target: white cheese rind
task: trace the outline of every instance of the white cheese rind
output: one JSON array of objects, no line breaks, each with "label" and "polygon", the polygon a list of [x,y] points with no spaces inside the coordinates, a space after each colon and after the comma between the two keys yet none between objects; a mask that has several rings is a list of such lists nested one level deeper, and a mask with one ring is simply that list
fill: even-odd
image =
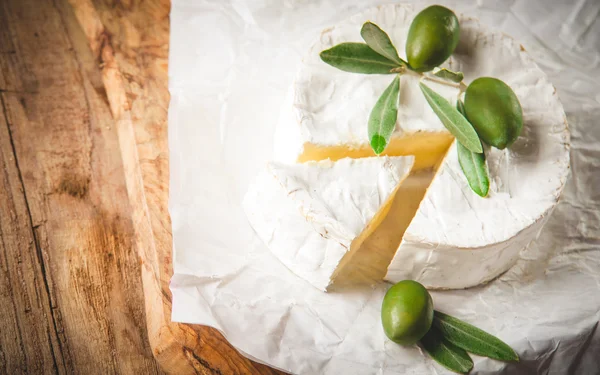
[{"label": "white cheese rind", "polygon": [[375,157],[362,159],[343,159],[336,162],[327,161],[290,165],[270,163],[266,171],[260,175],[245,196],[243,206],[249,221],[259,236],[274,254],[293,272],[321,290],[326,290],[345,256],[355,249],[353,243],[363,232],[376,214],[388,201],[411,169],[414,157]]}]

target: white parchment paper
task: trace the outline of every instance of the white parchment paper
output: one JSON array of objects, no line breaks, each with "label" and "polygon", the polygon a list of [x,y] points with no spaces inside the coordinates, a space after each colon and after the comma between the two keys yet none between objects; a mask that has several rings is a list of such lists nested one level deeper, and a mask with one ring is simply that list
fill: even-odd
[{"label": "white parchment paper", "polygon": [[[380,325],[380,303],[389,283],[339,288],[332,293],[322,293],[291,273],[270,254],[248,224],[240,205],[248,184],[271,157],[273,132],[289,87],[304,54],[321,30],[380,2],[361,0],[319,0],[243,1],[173,0],[171,15],[169,140],[171,173],[170,202],[174,243],[174,274],[171,284],[174,321],[208,325],[219,329],[235,347],[250,358],[296,374],[416,374],[447,373],[416,348],[403,348],[386,339]],[[534,374],[600,374],[600,231],[600,0],[439,1],[445,5],[473,17],[520,40],[553,82],[564,105],[572,134],[571,176],[560,203],[537,240],[510,271],[485,286],[460,291],[432,292],[436,308],[465,320],[507,341],[522,356],[519,364],[507,364],[474,356],[476,373]],[[420,8],[432,2],[420,2],[414,6]]]}]

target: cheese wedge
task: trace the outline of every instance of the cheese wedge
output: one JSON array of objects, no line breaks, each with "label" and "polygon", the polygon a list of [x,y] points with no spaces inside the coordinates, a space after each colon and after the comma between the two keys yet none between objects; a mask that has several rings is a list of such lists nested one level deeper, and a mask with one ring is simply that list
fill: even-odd
[{"label": "cheese wedge", "polygon": [[391,205],[395,193],[404,179],[408,176],[414,161],[413,156],[403,157],[378,157],[358,159],[345,158],[335,162],[327,161],[290,165],[270,163],[266,171],[258,177],[245,196],[243,206],[249,220],[258,235],[280,261],[296,274],[321,290],[326,290],[342,267],[346,264],[385,217]]},{"label": "cheese wedge", "polygon": [[[384,278],[393,282],[405,279],[414,279],[431,288],[465,288],[485,282],[507,270],[540,231],[559,198],[569,172],[569,133],[562,105],[547,77],[519,44],[504,34],[487,30],[475,20],[459,16],[461,31],[460,43],[444,67],[464,73],[466,85],[478,77],[489,76],[501,79],[515,91],[523,108],[524,126],[521,136],[508,150],[501,150],[485,147],[491,182],[489,197],[483,199],[472,192],[458,163],[453,138],[427,104],[418,86],[418,77],[407,75],[401,77],[399,111],[396,127],[385,153],[389,155],[415,155],[415,169],[437,169],[437,173],[420,204],[409,203],[418,210],[404,213],[398,231],[405,234]],[[284,112],[275,135],[275,160],[298,162],[328,158],[362,157],[371,155],[367,134],[367,122],[371,109],[394,75],[369,75],[348,73],[336,69],[319,60],[319,52],[342,42],[361,42],[360,27],[368,19],[387,31],[402,57],[410,22],[420,10],[408,5],[389,4],[368,10],[334,27],[325,30],[306,56],[290,94],[290,110]],[[457,88],[425,79],[426,84],[455,105],[459,93]]]}]

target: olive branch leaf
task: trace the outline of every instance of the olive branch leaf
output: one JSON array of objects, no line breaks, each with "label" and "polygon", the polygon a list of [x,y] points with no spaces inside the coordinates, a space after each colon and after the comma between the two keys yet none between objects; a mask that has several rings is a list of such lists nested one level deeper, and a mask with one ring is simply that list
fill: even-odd
[{"label": "olive branch leaf", "polygon": [[458,141],[470,151],[478,153],[482,153],[483,151],[479,137],[474,128],[458,110],[453,107],[446,99],[421,82],[420,81],[419,85],[429,105],[445,127],[455,136]]},{"label": "olive branch leaf", "polygon": [[[476,153],[469,150],[459,142],[457,142],[457,151],[459,163],[464,174],[472,190],[481,197],[486,197],[489,191],[489,178],[484,153]],[[459,99],[457,102],[457,110],[466,118],[463,102]]]},{"label": "olive branch leaf", "polygon": [[466,374],[473,368],[473,362],[468,353],[471,353],[502,361],[519,361],[519,357],[513,349],[498,338],[459,319],[435,310],[432,325],[430,329],[418,343],[437,363],[454,372]]},{"label": "olive branch leaf", "polygon": [[465,350],[446,340],[440,331],[436,327],[432,326],[430,329],[420,341],[420,345],[429,355],[432,358],[441,365],[449,370],[459,373],[466,374],[473,368],[473,362],[466,350]]},{"label": "olive branch leaf", "polygon": [[444,339],[462,349],[468,352],[478,355],[483,356],[502,361],[519,361],[519,358],[515,351],[508,345],[494,336],[461,320],[435,310],[434,314],[433,325],[441,334]]},{"label": "olive branch leaf", "polygon": [[396,49],[389,37],[381,28],[375,24],[367,21],[362,27],[361,32],[362,37],[370,48],[381,55],[395,62],[400,65],[408,66],[408,63],[399,57]]},{"label": "olive branch leaf", "polygon": [[399,63],[393,61],[375,51],[365,43],[341,43],[327,50],[322,51],[320,54],[321,59],[326,63],[334,67],[347,72],[369,74],[393,74],[392,69],[399,67]]},{"label": "olive branch leaf", "polygon": [[396,125],[400,87],[400,79],[397,75],[378,100],[370,115],[368,123],[368,135],[372,149],[378,155],[382,153],[387,145]]}]

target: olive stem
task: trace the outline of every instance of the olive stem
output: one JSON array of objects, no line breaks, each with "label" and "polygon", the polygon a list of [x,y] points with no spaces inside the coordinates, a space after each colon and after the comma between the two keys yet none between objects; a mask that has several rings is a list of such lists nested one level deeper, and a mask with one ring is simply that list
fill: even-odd
[{"label": "olive stem", "polygon": [[458,88],[460,93],[464,92],[466,90],[466,86],[462,81],[459,83],[450,82],[436,77],[434,76],[426,75],[422,73],[420,73],[422,78],[426,80],[453,87]]},{"label": "olive stem", "polygon": [[410,75],[441,84],[457,88],[459,89],[459,95],[465,91],[467,87],[462,81],[459,83],[450,82],[446,80],[441,79],[434,76],[424,74],[424,73],[414,71],[414,70],[403,67],[397,70],[401,74],[406,74]]}]

